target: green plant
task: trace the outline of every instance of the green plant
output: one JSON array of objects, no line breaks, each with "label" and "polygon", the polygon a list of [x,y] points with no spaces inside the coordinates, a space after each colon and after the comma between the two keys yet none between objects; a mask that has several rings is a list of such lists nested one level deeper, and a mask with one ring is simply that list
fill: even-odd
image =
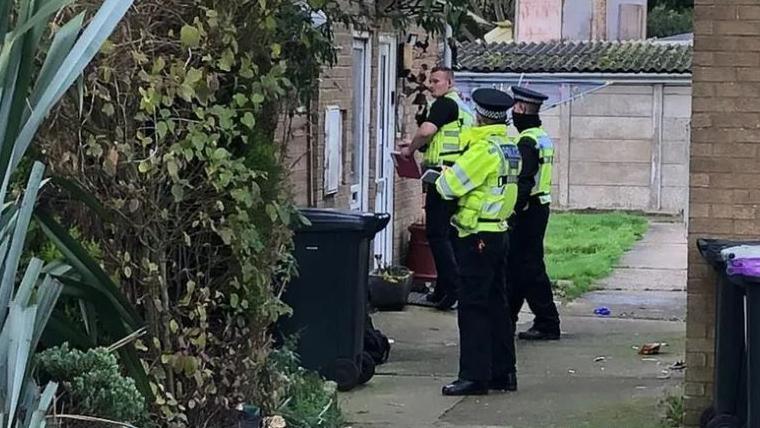
[{"label": "green plant", "polygon": [[326,381],[314,372],[300,367],[297,354],[293,352],[294,343],[290,340],[285,346],[272,352],[268,359],[268,366],[270,371],[281,376],[284,389],[278,399],[277,413],[281,414],[285,419],[288,427],[297,428],[338,428],[343,426],[343,417],[338,406],[337,395],[337,386],[334,382]]},{"label": "green plant", "polygon": [[617,260],[643,236],[648,227],[647,219],[636,214],[614,213],[557,213],[552,215],[547,229],[545,241],[545,260],[549,276],[560,289],[560,293],[570,298],[575,298],[588,291],[594,280],[604,277],[610,273]]},{"label": "green plant", "polygon": [[64,394],[57,399],[57,406],[67,412],[104,418],[137,424],[145,423],[146,413],[145,400],[136,387],[133,379],[121,375],[116,356],[105,348],[93,348],[85,352],[71,348],[65,343],[61,346],[48,349],[36,355],[40,378],[52,380],[62,386]]},{"label": "green plant", "polygon": [[382,262],[382,255],[375,255],[375,268],[371,273],[371,275],[382,277],[385,282],[394,283],[400,283],[409,277],[412,273],[409,269],[403,266],[389,264]]},{"label": "green plant", "polygon": [[[300,108],[311,108],[321,68],[335,59],[332,26],[342,22],[355,22],[357,29],[374,24],[375,2],[291,1],[142,0],[82,80],[82,105],[71,100],[56,111],[55,124],[45,136],[43,150],[56,177],[78,184],[113,216],[113,222],[101,222],[65,195],[48,193],[45,206],[65,208],[66,229],[75,225],[102,246],[104,266],[147,322],[151,339],[137,342],[155,397],[150,409],[156,423],[174,427],[222,425],[229,410],[242,403],[254,403],[266,413],[276,409],[275,379],[261,372],[270,350],[269,325],[289,310],[279,297],[294,270],[290,227],[300,220],[292,202],[283,161],[287,148],[287,136],[278,142],[275,131]],[[327,22],[317,26],[311,16],[324,11]],[[399,15],[399,20],[413,21],[414,15]]]},{"label": "green plant", "polygon": [[650,37],[664,37],[693,31],[693,11],[691,8],[677,9],[672,9],[663,4],[656,6],[649,11],[647,19],[647,35]]},{"label": "green plant", "polygon": [[[63,25],[49,46],[40,45],[41,38],[46,29],[50,16],[61,10],[70,0],[11,1],[1,0],[0,5],[0,32],[4,37],[0,54],[0,170],[4,178],[0,187],[0,253],[2,278],[0,284],[0,368],[0,422],[8,427],[44,427],[44,418],[58,388],[54,382],[48,383],[41,394],[31,375],[31,358],[42,336],[63,287],[55,275],[71,268],[60,264],[43,266],[43,261],[34,257],[30,258],[22,280],[17,283],[17,275],[38,193],[43,186],[44,166],[38,162],[31,164],[28,183],[22,197],[14,198],[10,191],[11,177],[18,177],[17,170],[40,125],[51,109],[70,87],[130,5],[131,0],[106,0],[81,35],[84,15],[79,15]],[[44,52],[44,63],[37,74],[37,55]],[[101,283],[92,283],[97,288]]]},{"label": "green plant", "polygon": [[684,402],[683,395],[679,394],[680,395],[668,395],[662,400],[661,405],[664,409],[664,418],[663,423],[666,428],[679,428],[684,426]]},{"label": "green plant", "polygon": [[[0,373],[0,420],[9,427],[41,427],[44,423],[44,417],[54,397],[57,386],[55,382],[48,383],[41,395],[31,375],[31,358],[61,291],[61,285],[46,274],[40,279],[43,269],[43,262],[35,258],[31,259],[16,291],[16,279],[27,230],[38,191],[41,185],[44,166],[37,162],[34,166],[22,200],[5,204],[0,219],[0,247],[2,279],[0,286],[0,367],[4,368]],[[7,180],[0,190],[4,201],[7,188]],[[6,171],[12,170],[7,166]]]}]

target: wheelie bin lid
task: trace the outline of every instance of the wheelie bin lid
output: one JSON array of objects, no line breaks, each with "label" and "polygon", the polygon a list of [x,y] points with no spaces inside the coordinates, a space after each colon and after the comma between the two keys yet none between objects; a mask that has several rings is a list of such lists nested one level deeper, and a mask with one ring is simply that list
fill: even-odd
[{"label": "wheelie bin lid", "polygon": [[372,237],[377,233],[385,228],[390,220],[390,215],[386,213],[374,213],[344,210],[319,208],[302,208],[298,211],[312,224],[308,225],[302,225],[297,228],[297,232],[358,232],[370,237]]},{"label": "wheelie bin lid", "polygon": [[721,251],[726,248],[742,245],[755,245],[760,243],[756,241],[749,242],[720,239],[709,239],[701,238],[697,240],[697,246],[702,257],[711,265],[716,269],[721,269],[725,268],[725,262],[721,254]]}]

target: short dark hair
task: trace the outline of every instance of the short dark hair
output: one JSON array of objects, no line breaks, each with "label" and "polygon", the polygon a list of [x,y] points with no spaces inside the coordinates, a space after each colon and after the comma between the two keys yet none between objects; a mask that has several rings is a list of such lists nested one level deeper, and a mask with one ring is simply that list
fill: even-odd
[{"label": "short dark hair", "polygon": [[453,70],[449,67],[443,66],[436,66],[431,70],[431,74],[433,73],[440,72],[445,73],[446,77],[450,80],[454,81],[454,74]]}]

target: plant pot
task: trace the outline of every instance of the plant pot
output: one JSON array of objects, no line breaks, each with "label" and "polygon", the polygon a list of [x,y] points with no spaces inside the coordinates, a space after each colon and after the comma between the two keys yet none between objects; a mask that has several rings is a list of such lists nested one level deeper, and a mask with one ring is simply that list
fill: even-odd
[{"label": "plant pot", "polygon": [[410,269],[414,271],[414,276],[417,281],[424,282],[431,282],[437,280],[437,273],[434,261],[430,247],[426,237],[425,225],[421,223],[415,223],[408,227],[410,234],[409,245],[409,249],[406,260],[406,266]]},{"label": "plant pot", "polygon": [[406,304],[411,288],[413,280],[413,272],[403,267],[397,267],[393,275],[384,275],[376,270],[370,273],[368,282],[370,297],[370,303],[376,308],[382,310],[402,310]]}]

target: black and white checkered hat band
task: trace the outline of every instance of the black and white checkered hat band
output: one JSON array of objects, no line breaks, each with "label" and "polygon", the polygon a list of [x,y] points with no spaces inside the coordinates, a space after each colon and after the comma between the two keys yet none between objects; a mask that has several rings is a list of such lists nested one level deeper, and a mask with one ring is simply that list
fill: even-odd
[{"label": "black and white checkered hat band", "polygon": [[486,109],[477,104],[475,106],[476,111],[481,115],[487,118],[493,119],[495,120],[506,119],[507,115],[507,111],[494,111]]},{"label": "black and white checkered hat band", "polygon": [[519,95],[517,94],[513,94],[513,98],[515,101],[519,101],[531,104],[542,104],[542,101],[535,98],[528,97]]}]

